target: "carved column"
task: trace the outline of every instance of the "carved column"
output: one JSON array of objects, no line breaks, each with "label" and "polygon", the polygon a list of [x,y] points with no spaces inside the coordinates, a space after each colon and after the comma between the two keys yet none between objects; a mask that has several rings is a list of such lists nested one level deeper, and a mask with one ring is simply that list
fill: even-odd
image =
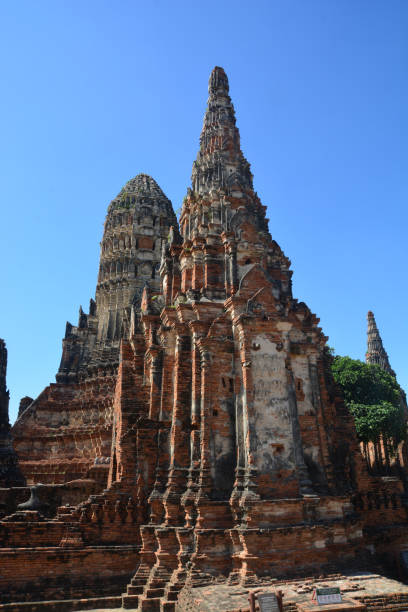
[{"label": "carved column", "polygon": [[180,255],[183,248],[179,245],[173,245],[170,250],[172,258],[172,279],[171,298],[171,302],[173,302],[176,296],[180,292],[181,286],[181,274],[179,260],[180,262]]},{"label": "carved column", "polygon": [[239,328],[240,347],[241,346],[240,354],[242,373],[242,423],[245,452],[245,465],[243,482],[244,488],[242,495],[243,501],[260,499],[257,491],[257,469],[255,463],[255,452],[253,430],[254,425],[253,404],[254,399],[253,380],[251,368],[250,347],[250,339],[246,337],[246,332],[243,325],[245,317],[241,316]]},{"label": "carved column", "polygon": [[204,282],[204,265],[203,246],[206,240],[197,236],[194,239],[192,248],[193,256],[192,288],[194,290],[199,291],[203,288]]},{"label": "carved column", "polygon": [[205,345],[200,341],[199,345],[201,361],[201,423],[200,434],[201,454],[198,499],[208,499],[210,495],[212,483],[210,473],[210,433],[211,387],[211,354]]},{"label": "carved column", "polygon": [[230,500],[232,508],[235,514],[235,520],[240,522],[241,514],[239,506],[240,499],[242,495],[244,487],[245,471],[245,449],[244,434],[243,411],[243,403],[240,395],[236,395],[235,400],[236,445],[237,453],[237,461],[235,471],[235,480],[233,489]]},{"label": "carved column", "polygon": [[148,353],[151,359],[150,366],[150,394],[149,417],[152,420],[158,420],[161,401],[161,386],[162,362],[161,347],[155,346],[149,346]]},{"label": "carved column", "polygon": [[187,475],[190,462],[189,443],[190,406],[191,400],[191,373],[190,366],[191,360],[190,337],[177,334],[176,347],[174,398],[170,445],[170,467],[166,492],[164,497],[166,512],[166,524],[180,524],[184,517],[180,507],[180,499],[186,484]]},{"label": "carved column", "polygon": [[225,284],[226,296],[234,294],[238,288],[237,261],[237,250],[235,238],[235,233],[233,232],[224,231],[221,236],[224,245],[225,253],[225,263],[226,267],[225,274]]},{"label": "carved column", "polygon": [[181,278],[181,291],[184,293],[192,287],[193,266],[192,247],[192,243],[190,240],[186,240],[183,246],[183,250],[180,258]]},{"label": "carved column", "polygon": [[187,518],[188,523],[194,521],[195,516],[195,512],[192,506],[198,489],[198,483],[200,472],[200,434],[201,412],[201,356],[198,344],[199,340],[204,334],[204,330],[202,322],[198,321],[193,321],[189,324],[192,331],[192,361],[191,365],[192,375],[191,421],[190,448],[190,465],[188,475],[187,489],[183,497],[183,504],[186,508]]}]

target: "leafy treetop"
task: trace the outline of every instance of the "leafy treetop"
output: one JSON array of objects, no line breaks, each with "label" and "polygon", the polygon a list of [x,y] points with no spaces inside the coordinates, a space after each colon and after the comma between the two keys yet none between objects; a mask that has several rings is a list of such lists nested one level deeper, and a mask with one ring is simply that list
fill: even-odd
[{"label": "leafy treetop", "polygon": [[358,436],[364,442],[377,442],[381,436],[387,440],[391,447],[395,449],[401,440],[405,439],[406,433],[406,425],[401,398],[401,390],[394,376],[383,370],[380,366],[373,364],[367,364],[359,360],[354,360],[347,356],[335,356],[332,363],[332,371],[335,380],[342,388],[346,404],[354,418]]}]

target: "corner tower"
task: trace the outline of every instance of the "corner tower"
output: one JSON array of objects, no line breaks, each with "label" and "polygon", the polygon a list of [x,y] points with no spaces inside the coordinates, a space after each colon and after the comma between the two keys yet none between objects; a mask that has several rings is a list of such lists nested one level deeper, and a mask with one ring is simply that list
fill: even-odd
[{"label": "corner tower", "polygon": [[170,226],[178,224],[171,203],[153,178],[145,174],[139,174],[127,183],[109,205],[101,245],[99,270],[95,298],[90,300],[89,314],[79,308],[79,320],[76,326],[67,323],[60,366],[56,376],[57,384],[51,384],[32,402],[24,400],[21,413],[13,429],[15,448],[20,460],[20,466],[29,483],[59,483],[83,477],[95,479],[105,485],[110,462],[113,404],[119,360],[120,343],[128,334],[132,311],[138,313],[143,288],[147,286],[154,292],[160,289],[160,276],[158,272],[163,244],[167,239]]},{"label": "corner tower", "polygon": [[254,191],[250,167],[241,150],[239,132],[236,124],[234,108],[229,95],[229,86],[227,76],[222,68],[216,66],[211,74],[208,87],[209,95],[200,138],[200,148],[192,169],[191,186],[183,203],[180,225],[185,247],[181,259],[181,291],[217,299],[224,299],[238,291],[243,277],[255,266],[261,266],[274,281],[279,294],[291,297],[291,273],[289,269],[290,262],[271,238],[265,213],[266,209]]},{"label": "corner tower", "polygon": [[117,367],[118,363],[120,340],[128,334],[132,305],[139,307],[143,288],[148,285],[153,291],[160,287],[159,268],[162,244],[167,238],[170,226],[178,224],[170,201],[153,178],[145,174],[139,174],[127,183],[109,205],[101,245],[99,270],[95,298],[90,300],[89,314],[85,314],[80,307],[77,327],[67,323],[61,362],[56,378],[58,382],[69,382],[87,378],[99,369]]}]

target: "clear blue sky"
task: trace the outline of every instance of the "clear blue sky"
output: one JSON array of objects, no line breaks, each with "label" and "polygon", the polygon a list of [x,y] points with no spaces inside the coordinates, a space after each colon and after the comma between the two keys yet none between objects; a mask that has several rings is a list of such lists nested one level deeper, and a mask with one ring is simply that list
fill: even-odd
[{"label": "clear blue sky", "polygon": [[0,336],[6,340],[9,352],[8,384],[11,392],[11,417],[13,421],[21,396],[35,396],[54,379],[59,363],[66,320],[76,323],[80,303],[86,308],[95,291],[101,237],[107,205],[127,180],[140,172],[152,174],[178,210],[189,183],[206,103],[208,78],[213,65],[221,65],[228,73],[244,153],[252,166],[255,188],[268,209],[271,233],[293,262],[295,297],[306,302],[319,317],[330,344],[338,353],[364,359],[367,310],[373,309],[392,365],[402,385],[408,390],[407,352],[408,340],[407,314],[408,142],[408,1],[346,0],[186,1],[0,0],[0,82],[1,267]]}]

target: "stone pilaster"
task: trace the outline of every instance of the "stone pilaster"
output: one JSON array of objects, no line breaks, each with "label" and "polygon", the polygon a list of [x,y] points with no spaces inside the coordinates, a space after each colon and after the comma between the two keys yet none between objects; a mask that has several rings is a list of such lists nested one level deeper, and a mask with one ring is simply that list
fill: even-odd
[{"label": "stone pilaster", "polygon": [[171,432],[171,452],[168,481],[164,498],[166,513],[166,524],[178,524],[184,522],[184,514],[181,508],[181,498],[186,488],[188,472],[190,465],[190,449],[189,440],[191,389],[191,347],[190,336],[178,334],[176,338],[174,380],[174,399]]}]

